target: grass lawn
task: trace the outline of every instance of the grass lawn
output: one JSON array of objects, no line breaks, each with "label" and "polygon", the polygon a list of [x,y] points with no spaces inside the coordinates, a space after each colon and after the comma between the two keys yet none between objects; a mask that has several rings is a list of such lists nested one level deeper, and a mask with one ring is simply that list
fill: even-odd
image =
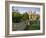
[{"label": "grass lawn", "polygon": [[30,25],[26,25],[28,26],[24,29],[27,30],[40,30],[40,21],[32,21]]}]

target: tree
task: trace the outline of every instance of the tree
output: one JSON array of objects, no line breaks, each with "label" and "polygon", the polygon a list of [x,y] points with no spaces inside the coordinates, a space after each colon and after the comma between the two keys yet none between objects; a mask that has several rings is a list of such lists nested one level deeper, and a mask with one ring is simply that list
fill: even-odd
[{"label": "tree", "polygon": [[20,14],[20,12],[12,12],[12,20],[14,23],[18,23],[22,21],[24,21],[30,18],[29,17],[29,16],[26,11],[24,14]]},{"label": "tree", "polygon": [[29,19],[29,16],[26,11],[23,15],[23,20],[25,20]]},{"label": "tree", "polygon": [[37,16],[36,20],[39,20],[40,19],[40,15],[37,14]]},{"label": "tree", "polygon": [[15,21],[17,23],[21,21],[22,15],[18,12],[12,12],[12,20],[15,24]]}]

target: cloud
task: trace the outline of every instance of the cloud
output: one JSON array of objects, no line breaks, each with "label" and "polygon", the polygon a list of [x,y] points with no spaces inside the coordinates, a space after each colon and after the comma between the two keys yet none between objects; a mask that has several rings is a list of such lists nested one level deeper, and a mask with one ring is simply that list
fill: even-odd
[{"label": "cloud", "polygon": [[32,7],[16,7],[18,6],[14,7],[14,5],[12,8],[14,11],[17,10],[21,13],[27,12],[30,11],[38,13],[40,13],[40,8]]}]

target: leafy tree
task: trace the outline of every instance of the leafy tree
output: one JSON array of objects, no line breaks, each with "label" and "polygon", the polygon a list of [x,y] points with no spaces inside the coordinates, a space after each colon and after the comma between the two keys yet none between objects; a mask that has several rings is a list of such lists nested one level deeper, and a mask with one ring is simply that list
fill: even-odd
[{"label": "leafy tree", "polygon": [[23,15],[23,20],[25,20],[29,19],[29,16],[26,11]]},{"label": "leafy tree", "polygon": [[12,20],[15,24],[16,23],[29,19],[29,16],[26,11],[24,14],[20,14],[20,12],[12,12]]},{"label": "leafy tree", "polygon": [[22,17],[22,16],[19,12],[15,13],[17,12],[12,12],[12,18],[13,22],[20,22]]},{"label": "leafy tree", "polygon": [[40,15],[37,15],[36,21],[37,20],[41,19],[40,18]]}]

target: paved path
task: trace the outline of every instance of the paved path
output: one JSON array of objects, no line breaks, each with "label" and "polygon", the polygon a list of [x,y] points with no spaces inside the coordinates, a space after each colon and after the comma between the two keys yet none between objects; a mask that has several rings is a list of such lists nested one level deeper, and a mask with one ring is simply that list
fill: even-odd
[{"label": "paved path", "polygon": [[13,29],[16,30],[24,30],[26,26],[27,22],[28,21],[22,21],[24,22],[17,23],[13,23]]}]

